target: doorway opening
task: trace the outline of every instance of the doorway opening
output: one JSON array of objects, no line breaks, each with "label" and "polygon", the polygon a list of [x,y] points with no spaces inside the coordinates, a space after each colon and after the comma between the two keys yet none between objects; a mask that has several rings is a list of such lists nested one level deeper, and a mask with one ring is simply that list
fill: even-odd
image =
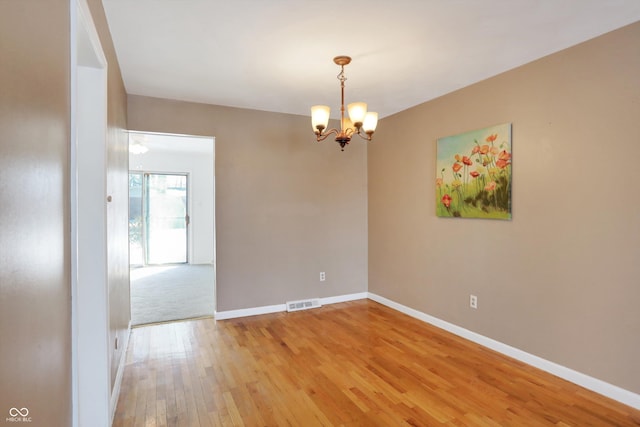
[{"label": "doorway opening", "polygon": [[131,314],[132,326],[215,315],[215,230],[214,201],[215,197],[214,138],[129,131],[129,223]]}]

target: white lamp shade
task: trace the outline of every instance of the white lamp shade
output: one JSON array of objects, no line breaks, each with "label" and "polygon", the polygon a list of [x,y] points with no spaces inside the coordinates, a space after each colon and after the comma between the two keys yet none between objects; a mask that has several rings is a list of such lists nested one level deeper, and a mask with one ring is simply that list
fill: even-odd
[{"label": "white lamp shade", "polygon": [[365,132],[374,132],[376,128],[378,119],[378,113],[376,112],[367,112],[362,127]]},{"label": "white lamp shade", "polygon": [[367,111],[367,104],[363,102],[357,102],[348,104],[347,108],[349,117],[354,124],[362,124],[365,118]]},{"label": "white lamp shade", "polygon": [[318,131],[318,126],[320,126],[324,129],[326,129],[328,125],[330,114],[330,107],[322,105],[318,105],[311,107],[312,123],[312,127],[314,132]]},{"label": "white lamp shade", "polygon": [[341,129],[346,131],[348,129],[355,129],[354,125],[351,120],[347,117],[344,117]]}]

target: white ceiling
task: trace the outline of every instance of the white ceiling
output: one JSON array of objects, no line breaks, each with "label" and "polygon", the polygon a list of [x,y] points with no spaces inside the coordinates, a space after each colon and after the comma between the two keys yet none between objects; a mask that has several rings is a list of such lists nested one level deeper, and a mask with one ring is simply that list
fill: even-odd
[{"label": "white ceiling", "polygon": [[332,117],[339,113],[340,91],[336,76],[340,69],[331,61],[335,55],[350,55],[354,60],[346,68],[346,103],[361,100],[384,117],[628,24],[640,20],[640,0],[303,0],[103,0],[127,92],[133,94],[304,115],[309,115],[310,105],[325,104],[332,107]]}]

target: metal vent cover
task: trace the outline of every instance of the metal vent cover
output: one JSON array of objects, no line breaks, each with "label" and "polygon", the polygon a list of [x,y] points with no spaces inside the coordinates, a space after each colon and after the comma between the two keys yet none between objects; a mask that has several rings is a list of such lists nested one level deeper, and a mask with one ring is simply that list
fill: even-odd
[{"label": "metal vent cover", "polygon": [[320,301],[317,297],[313,299],[302,300],[296,301],[290,301],[286,302],[287,311],[290,312],[303,310],[322,307]]}]

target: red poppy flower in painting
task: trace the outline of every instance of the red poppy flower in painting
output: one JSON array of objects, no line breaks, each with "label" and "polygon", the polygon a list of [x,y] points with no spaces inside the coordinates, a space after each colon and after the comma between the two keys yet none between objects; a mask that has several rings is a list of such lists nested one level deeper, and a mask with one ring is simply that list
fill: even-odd
[{"label": "red poppy flower in painting", "polygon": [[470,171],[470,176],[474,178],[478,178],[476,177],[480,176],[480,173],[476,171],[472,171],[471,173]]},{"label": "red poppy flower in painting", "polygon": [[477,145],[475,145],[472,150],[472,154],[476,154],[480,151],[480,147]]},{"label": "red poppy flower in painting", "polygon": [[436,178],[436,186],[438,187],[442,187],[443,183],[443,178]]},{"label": "red poppy flower in painting", "polygon": [[462,161],[464,164],[469,166],[473,164],[473,163],[469,157],[465,156],[463,156]]},{"label": "red poppy flower in painting", "polygon": [[485,190],[489,192],[494,191],[496,187],[496,183],[495,181],[491,181],[485,186],[484,190]]},{"label": "red poppy flower in painting", "polygon": [[484,145],[480,147],[480,153],[484,155],[488,153],[490,149],[491,148],[487,145]]},{"label": "red poppy flower in painting", "polygon": [[496,161],[496,166],[502,169],[503,169],[508,165],[510,164],[509,160],[511,159],[511,155],[505,150],[503,150],[499,155],[497,163]]},{"label": "red poppy flower in painting", "polygon": [[444,207],[449,208],[452,200],[451,196],[447,194],[445,194],[442,198],[442,203],[446,206]]},{"label": "red poppy flower in painting", "polygon": [[461,170],[463,166],[459,163],[454,163],[452,167],[453,171],[456,173],[460,171],[460,168]]},{"label": "red poppy flower in painting", "polygon": [[497,138],[498,135],[496,134],[491,134],[493,135],[489,135],[486,139],[486,142],[494,142]]}]

